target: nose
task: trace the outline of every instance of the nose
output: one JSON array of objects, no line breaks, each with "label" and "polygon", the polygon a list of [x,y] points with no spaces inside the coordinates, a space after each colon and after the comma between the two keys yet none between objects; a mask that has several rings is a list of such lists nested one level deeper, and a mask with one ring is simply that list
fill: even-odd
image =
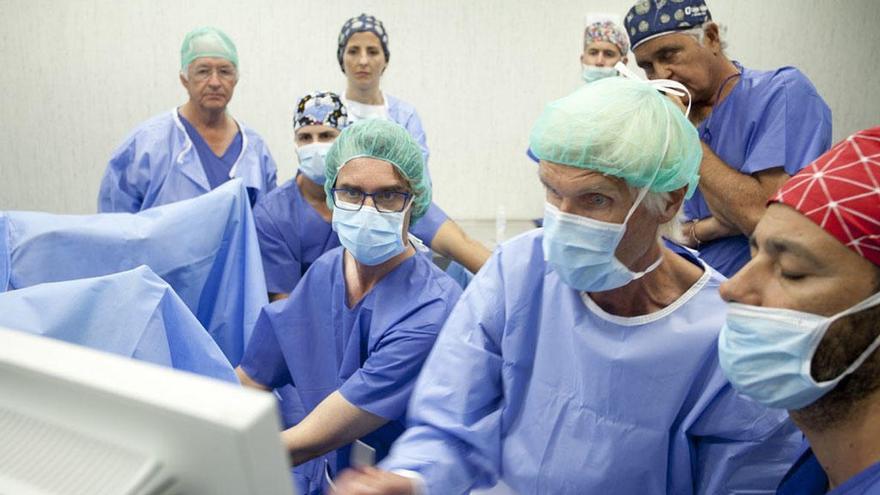
[{"label": "nose", "polygon": [[760,265],[753,260],[748,263],[735,275],[730,279],[722,283],[719,289],[719,293],[725,302],[735,302],[757,306],[761,306],[762,301],[759,286],[763,283],[768,282],[767,278],[763,278],[759,276]]},{"label": "nose", "polygon": [[212,70],[207,81],[209,85],[214,86],[219,86],[221,83],[219,71],[219,70],[214,69],[216,70]]},{"label": "nose", "polygon": [[604,67],[605,65],[605,59],[604,54],[599,53],[597,56],[595,65],[598,67]]}]

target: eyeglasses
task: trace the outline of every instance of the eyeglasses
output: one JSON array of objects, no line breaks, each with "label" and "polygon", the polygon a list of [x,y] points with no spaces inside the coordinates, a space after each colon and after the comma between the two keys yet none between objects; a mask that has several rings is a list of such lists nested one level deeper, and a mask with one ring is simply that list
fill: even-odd
[{"label": "eyeglasses", "polygon": [[237,75],[237,71],[235,67],[229,66],[223,66],[215,68],[207,66],[197,66],[190,72],[190,76],[194,81],[201,82],[209,79],[214,72],[216,72],[219,79],[226,81],[231,81],[236,79]]},{"label": "eyeglasses", "polygon": [[388,191],[383,191],[372,193],[366,193],[356,190],[340,188],[332,188],[332,194],[334,205],[340,209],[352,211],[359,211],[363,206],[367,197],[371,197],[376,209],[380,212],[386,213],[399,212],[403,211],[407,205],[411,194],[406,192]]}]

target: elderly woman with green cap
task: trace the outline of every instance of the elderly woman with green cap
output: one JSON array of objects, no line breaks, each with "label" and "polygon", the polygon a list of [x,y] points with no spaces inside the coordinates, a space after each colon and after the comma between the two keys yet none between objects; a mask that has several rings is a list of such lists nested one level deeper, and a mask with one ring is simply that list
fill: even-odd
[{"label": "elderly woman with green cap", "polygon": [[[426,165],[426,174],[431,181],[427,166],[429,154],[425,132],[418,114],[412,105],[386,93],[380,89],[381,80],[390,59],[389,40],[384,24],[374,16],[362,14],[346,21],[339,34],[337,48],[337,60],[347,80],[346,89],[341,95],[348,112],[349,122],[372,119],[390,120],[403,126],[418,143]],[[432,203],[425,213],[424,218],[410,231],[438,253],[459,263],[471,272],[476,272],[488,258],[490,253],[483,245],[472,239],[437,205]]]},{"label": "elderly woman with green cap", "polygon": [[100,212],[126,212],[133,213],[153,207],[199,196],[234,178],[240,178],[248,190],[252,204],[276,186],[276,165],[262,137],[228,114],[227,106],[233,95],[239,76],[239,63],[236,47],[230,38],[217,28],[203,27],[192,31],[186,35],[181,48],[181,65],[179,78],[189,97],[185,104],[152,118],[137,127],[114,152],[108,164],[100,186],[98,208]]},{"label": "elderly woman with green cap", "polygon": [[294,465],[321,458],[299,467],[297,479],[302,493],[321,493],[325,470],[332,474],[349,464],[349,444],[359,439],[382,457],[403,430],[406,407],[415,380],[445,320],[461,293],[457,284],[422,254],[418,254],[406,234],[410,224],[419,222],[431,202],[431,190],[418,144],[400,125],[384,120],[363,120],[344,129],[326,155],[325,188],[328,208],[332,210],[332,225],[343,245],[327,252],[313,263],[287,299],[265,307],[257,322],[250,344],[237,371],[243,384],[263,389],[276,389],[293,383],[306,414],[302,421],[281,433]]}]

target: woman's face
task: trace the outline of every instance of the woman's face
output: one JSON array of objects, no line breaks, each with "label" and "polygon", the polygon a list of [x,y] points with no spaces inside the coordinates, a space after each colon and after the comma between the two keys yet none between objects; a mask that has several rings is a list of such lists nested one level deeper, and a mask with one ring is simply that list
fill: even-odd
[{"label": "woman's face", "polygon": [[344,70],[349,84],[362,89],[378,87],[381,76],[386,67],[387,63],[379,38],[371,32],[360,32],[351,36],[344,50],[343,61]]}]

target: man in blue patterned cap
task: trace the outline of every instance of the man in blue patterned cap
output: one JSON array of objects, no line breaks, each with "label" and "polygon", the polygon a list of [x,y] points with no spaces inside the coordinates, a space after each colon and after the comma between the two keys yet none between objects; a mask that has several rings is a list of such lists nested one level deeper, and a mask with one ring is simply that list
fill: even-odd
[{"label": "man in blue patterned cap", "polygon": [[639,0],[626,15],[625,24],[637,62],[650,79],[671,79],[683,83],[690,92],[690,120],[698,126],[703,148],[699,189],[684,205],[683,241],[700,250],[703,259],[727,276],[735,274],[750,258],[747,240],[764,211],[767,200],[786,180],[829,148],[831,141],[831,111],[804,74],[791,66],[769,71],[751,70],[728,58],[724,52],[725,44],[706,4],[701,0]]}]

